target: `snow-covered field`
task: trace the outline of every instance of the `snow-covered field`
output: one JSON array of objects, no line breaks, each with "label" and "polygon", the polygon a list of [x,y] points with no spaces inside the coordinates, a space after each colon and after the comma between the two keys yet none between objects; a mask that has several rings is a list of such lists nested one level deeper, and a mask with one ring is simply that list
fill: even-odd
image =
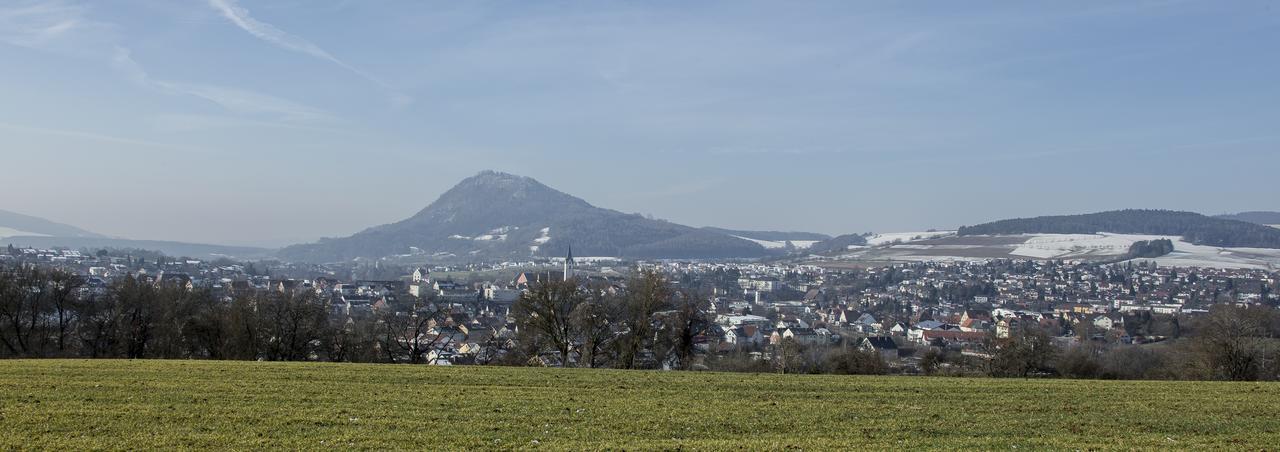
[{"label": "snow-covered field", "polygon": [[1280,249],[1244,248],[1225,248],[1191,244],[1176,236],[1101,233],[1097,234],[1028,234],[1022,235],[950,237],[927,243],[920,243],[922,239],[912,239],[917,233],[881,234],[876,242],[884,245],[854,250],[838,259],[859,261],[968,261],[1001,258],[1061,259],[1104,260],[1123,256],[1134,242],[1169,238],[1174,243],[1174,252],[1151,260],[1162,266],[1230,268],[1280,269]]},{"label": "snow-covered field", "polygon": [[[759,240],[735,235],[734,237],[757,243],[767,249],[782,249],[786,247],[786,241],[775,241]],[[800,249],[807,249],[819,241],[799,240],[790,241],[795,248]]]},{"label": "snow-covered field", "polygon": [[1226,248],[1193,244],[1175,236],[1100,233],[1095,235],[1073,234],[1048,234],[1034,235],[1009,254],[1046,259],[1070,259],[1124,255],[1134,242],[1164,239],[1172,240],[1175,250],[1167,255],[1152,259],[1140,259],[1144,261],[1154,261],[1159,265],[1172,266],[1230,268],[1251,268],[1266,269],[1280,267],[1280,249],[1246,248]]},{"label": "snow-covered field", "polygon": [[1153,240],[1167,238],[1175,241],[1175,248],[1178,237],[1150,236],[1129,235],[1101,233],[1102,234],[1048,234],[1032,235],[1023,243],[1015,248],[1010,254],[1020,256],[1044,259],[1059,259],[1110,256],[1117,256],[1125,254],[1133,243],[1144,240]]},{"label": "snow-covered field", "polygon": [[900,242],[904,243],[918,240],[922,240],[940,237],[954,234],[955,231],[934,231],[930,232],[906,232],[886,233],[876,234],[866,239],[869,246],[877,246],[891,244],[896,242]]},{"label": "snow-covered field", "polygon": [[1157,264],[1164,266],[1204,267],[1223,268],[1246,268],[1275,270],[1280,268],[1280,249],[1252,248],[1223,248],[1208,246],[1194,245],[1180,241],[1175,241],[1175,251],[1168,255],[1153,259]]},{"label": "snow-covered field", "polygon": [[45,234],[33,233],[6,227],[0,227],[0,238],[19,236],[48,236]]}]

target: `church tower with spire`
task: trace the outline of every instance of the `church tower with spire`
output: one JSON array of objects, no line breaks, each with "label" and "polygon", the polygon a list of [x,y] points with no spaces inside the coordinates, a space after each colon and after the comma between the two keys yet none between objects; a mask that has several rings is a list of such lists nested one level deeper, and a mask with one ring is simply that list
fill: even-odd
[{"label": "church tower with spire", "polygon": [[563,276],[565,281],[569,281],[573,277],[572,273],[575,265],[575,262],[573,257],[571,245],[568,246],[568,252],[564,264]]}]

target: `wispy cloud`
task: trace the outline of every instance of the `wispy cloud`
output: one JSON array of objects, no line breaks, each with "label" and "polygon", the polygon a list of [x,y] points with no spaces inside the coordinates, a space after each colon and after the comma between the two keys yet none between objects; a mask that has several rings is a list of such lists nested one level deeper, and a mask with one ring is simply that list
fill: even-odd
[{"label": "wispy cloud", "polygon": [[233,116],[175,113],[162,113],[150,117],[146,120],[156,130],[166,132],[187,132],[204,130],[254,128],[292,130],[311,132],[321,132],[329,134],[340,133],[347,133],[347,129],[330,127],[325,124],[316,124],[250,119]]},{"label": "wispy cloud", "polygon": [[190,150],[197,149],[189,146],[164,143],[105,134],[57,128],[50,128],[0,122],[0,129],[16,132],[77,139],[106,143],[171,150]]},{"label": "wispy cloud", "polygon": [[233,0],[209,0],[209,4],[235,25],[258,38],[284,49],[302,53],[326,60],[345,67],[351,68],[345,63],[318,46],[300,37],[290,34],[271,25],[257,20],[250,15],[248,10],[240,6]]},{"label": "wispy cloud", "polygon": [[56,1],[47,1],[25,4],[20,6],[0,7],[0,41],[12,45],[24,47],[38,47],[67,34],[70,31],[83,24],[83,7],[71,5]]},{"label": "wispy cloud", "polygon": [[236,0],[208,0],[209,5],[223,15],[226,19],[239,28],[259,39],[283,49],[304,54],[333,63],[363,78],[376,84],[382,88],[392,92],[391,101],[397,106],[402,106],[412,102],[411,98],[405,94],[399,92],[389,84],[374,75],[353,66],[338,58],[326,50],[304,38],[286,32],[270,24],[255,19],[246,8],[241,7]]},{"label": "wispy cloud", "polygon": [[809,147],[718,147],[707,150],[708,153],[715,155],[763,155],[794,156],[828,154],[838,154],[846,152],[839,149],[831,148]]},{"label": "wispy cloud", "polygon": [[168,93],[192,96],[217,104],[230,111],[239,113],[264,115],[288,121],[299,122],[330,121],[336,119],[333,115],[323,110],[277,97],[236,88],[212,85],[176,82],[154,79],[133,59],[129,50],[117,46],[113,60],[115,68],[132,81],[140,85],[154,88]]}]

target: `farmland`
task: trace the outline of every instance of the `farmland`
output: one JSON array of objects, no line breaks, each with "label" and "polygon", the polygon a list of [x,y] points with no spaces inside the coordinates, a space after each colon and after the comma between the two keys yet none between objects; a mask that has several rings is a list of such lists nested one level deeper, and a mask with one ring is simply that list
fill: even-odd
[{"label": "farmland", "polygon": [[0,362],[0,448],[80,449],[95,448],[319,448],[404,449],[547,448],[556,449],[643,448],[752,449],[947,448],[1156,449],[1210,447],[1256,450],[1280,445],[1280,420],[1272,409],[1280,400],[1280,385],[1263,383],[1126,382],[639,372],[600,370],[192,361],[13,360]]},{"label": "farmland", "polygon": [[820,265],[839,268],[839,263],[879,263],[959,260],[970,261],[1001,258],[1012,259],[1057,259],[1091,261],[1107,261],[1122,257],[1135,242],[1168,238],[1174,245],[1174,252],[1151,260],[1162,266],[1257,269],[1269,270],[1280,266],[1280,250],[1261,248],[1229,248],[1192,244],[1177,236],[1102,233],[1094,234],[1034,234],[947,236],[942,233],[894,233],[875,236],[868,239],[869,246],[851,249],[846,253],[816,261]]}]

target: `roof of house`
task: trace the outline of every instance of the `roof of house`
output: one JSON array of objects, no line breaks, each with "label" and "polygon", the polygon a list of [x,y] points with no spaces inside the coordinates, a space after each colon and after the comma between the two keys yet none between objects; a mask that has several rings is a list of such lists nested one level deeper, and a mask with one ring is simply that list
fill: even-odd
[{"label": "roof of house", "polygon": [[987,333],[983,332],[970,332],[955,330],[928,330],[923,333],[924,339],[969,340],[979,340],[987,338]]},{"label": "roof of house", "polygon": [[792,335],[797,336],[805,336],[812,335],[816,336],[817,334],[815,330],[811,328],[793,327],[785,329],[786,331],[790,331]]},{"label": "roof of house", "polygon": [[890,337],[878,336],[871,337],[862,338],[863,343],[868,344],[874,348],[880,350],[895,350],[898,348],[895,342]]}]

